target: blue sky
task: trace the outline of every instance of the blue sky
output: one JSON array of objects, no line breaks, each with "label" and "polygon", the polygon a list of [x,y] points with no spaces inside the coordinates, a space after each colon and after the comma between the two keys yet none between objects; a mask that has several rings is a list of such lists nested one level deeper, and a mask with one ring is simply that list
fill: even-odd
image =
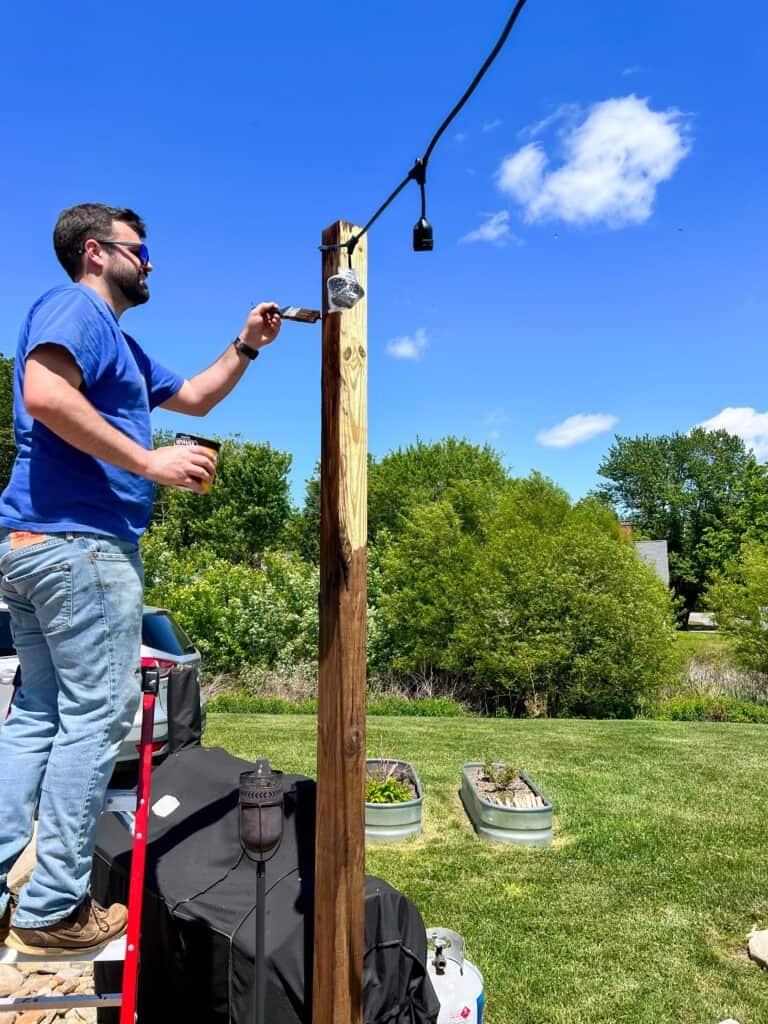
[{"label": "blue sky", "polygon": [[[766,381],[766,164],[764,55],[768,46],[768,8],[752,0],[727,8],[708,2],[529,0],[509,41],[478,90],[440,142],[430,161],[426,210],[436,232],[434,253],[413,254],[410,231],[419,214],[417,187],[409,186],[369,235],[369,441],[376,457],[416,439],[435,440],[449,433],[494,445],[515,474],[540,469],[576,496],[589,491],[613,435],[682,431],[709,420],[741,433],[763,458],[768,455],[768,385]],[[147,221],[154,270],[150,305],[126,313],[122,324],[164,363],[189,376],[213,360],[240,328],[252,299],[318,306],[321,229],[340,218],[363,224],[412,165],[491,49],[513,4],[436,2],[248,4],[46,2],[5,9],[0,55],[3,160],[0,166],[0,350],[11,353],[26,309],[40,293],[63,279],[49,241],[58,211],[76,202],[97,201],[134,207]],[[297,501],[320,453],[320,328],[286,323],[279,340],[250,370],[240,388],[202,422],[158,412],[155,425],[264,440],[294,455],[293,490]]]}]

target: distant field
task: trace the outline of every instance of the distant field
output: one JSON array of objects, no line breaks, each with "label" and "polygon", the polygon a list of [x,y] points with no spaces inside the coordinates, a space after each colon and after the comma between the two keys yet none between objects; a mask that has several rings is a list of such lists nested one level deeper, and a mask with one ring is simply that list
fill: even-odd
[{"label": "distant field", "polygon": [[[745,950],[750,927],[768,927],[768,866],[765,809],[768,798],[768,729],[762,726],[642,721],[513,720],[370,718],[367,740],[369,755],[401,756],[415,763],[425,788],[425,833],[403,848],[367,849],[367,871],[391,882],[415,902],[428,925],[447,925],[466,936],[468,956],[486,976],[487,1024],[712,1024],[732,1016],[743,1024],[768,1022],[768,976],[748,961]],[[556,838],[552,850],[536,851],[481,843],[474,835],[458,799],[459,769],[464,760],[510,760],[527,771],[556,803]],[[314,717],[211,714],[206,742],[250,759],[264,753],[281,769],[315,775],[316,723]]]}]

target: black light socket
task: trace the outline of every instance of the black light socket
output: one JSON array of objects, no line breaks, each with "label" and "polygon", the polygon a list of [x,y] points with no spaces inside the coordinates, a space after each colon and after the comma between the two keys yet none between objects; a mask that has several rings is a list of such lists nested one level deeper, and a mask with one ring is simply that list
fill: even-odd
[{"label": "black light socket", "polygon": [[427,221],[425,217],[422,217],[413,228],[413,250],[417,252],[429,251],[433,251],[433,230],[431,224]]}]

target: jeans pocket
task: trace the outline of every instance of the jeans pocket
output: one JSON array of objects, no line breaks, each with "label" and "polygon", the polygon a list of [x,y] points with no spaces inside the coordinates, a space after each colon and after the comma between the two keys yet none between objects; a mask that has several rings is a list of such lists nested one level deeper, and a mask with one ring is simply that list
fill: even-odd
[{"label": "jeans pocket", "polygon": [[13,604],[13,598],[17,595],[31,604],[39,621],[44,635],[49,636],[70,628],[72,624],[73,610],[72,566],[68,563],[56,563],[25,574],[15,575],[12,571],[6,575],[3,581],[3,593],[9,604]]}]

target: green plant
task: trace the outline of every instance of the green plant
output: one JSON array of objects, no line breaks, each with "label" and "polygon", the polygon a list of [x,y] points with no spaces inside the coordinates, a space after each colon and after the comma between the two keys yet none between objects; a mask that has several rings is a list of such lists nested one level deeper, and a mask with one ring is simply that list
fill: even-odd
[{"label": "green plant", "polygon": [[408,786],[391,775],[383,780],[370,776],[366,780],[366,802],[380,804],[402,803],[410,801],[413,797]]},{"label": "green plant", "polygon": [[502,764],[494,763],[489,761],[484,763],[483,768],[483,777],[500,791],[504,791],[520,778],[520,771],[509,762]]}]

